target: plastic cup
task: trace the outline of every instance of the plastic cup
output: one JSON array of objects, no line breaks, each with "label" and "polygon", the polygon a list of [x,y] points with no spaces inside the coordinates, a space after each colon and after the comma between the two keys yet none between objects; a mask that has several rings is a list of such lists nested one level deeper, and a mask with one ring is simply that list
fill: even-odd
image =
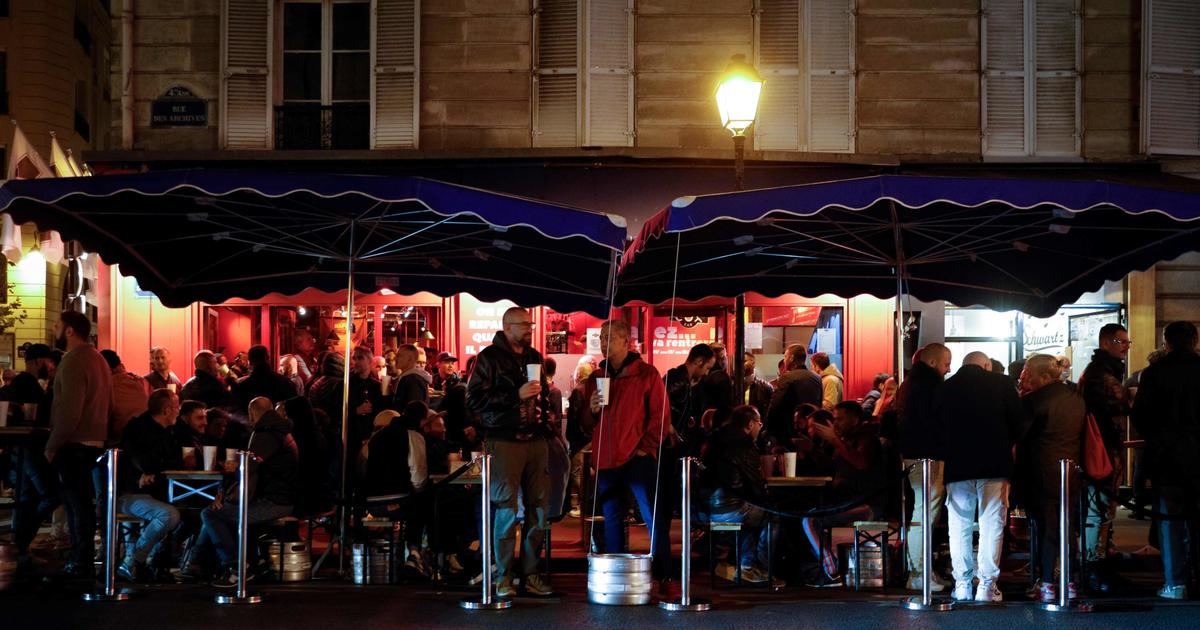
[{"label": "plastic cup", "polygon": [[458,469],[461,466],[462,462],[461,454],[457,452],[453,452],[448,454],[448,468],[451,473]]},{"label": "plastic cup", "polygon": [[781,457],[781,466],[784,477],[796,477],[797,452],[786,452]]},{"label": "plastic cup", "polygon": [[531,363],[526,365],[527,375],[527,380],[531,382],[540,382],[541,376],[542,365],[540,364]]},{"label": "plastic cup", "polygon": [[471,459],[474,465],[473,466],[469,473],[473,475],[480,475],[482,472],[480,466],[480,458],[485,453],[478,451],[472,451],[471,454]]},{"label": "plastic cup", "polygon": [[194,467],[195,459],[195,447],[182,447],[182,456],[184,461],[184,465],[187,466],[189,460],[194,463],[192,464]]},{"label": "plastic cup", "polygon": [[610,382],[610,378],[606,377],[596,377],[597,391],[599,395],[599,402],[600,406],[606,406],[609,402]]},{"label": "plastic cup", "polygon": [[203,470],[216,470],[217,452],[218,448],[215,446],[203,446]]},{"label": "plastic cup", "polygon": [[760,457],[760,461],[764,478],[769,478],[775,476],[776,462],[776,457],[772,455],[764,455]]}]

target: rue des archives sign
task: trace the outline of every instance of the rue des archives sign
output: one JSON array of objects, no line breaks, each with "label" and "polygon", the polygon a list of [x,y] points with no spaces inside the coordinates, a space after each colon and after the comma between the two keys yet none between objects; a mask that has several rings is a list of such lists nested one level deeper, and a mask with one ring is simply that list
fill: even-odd
[{"label": "rue des archives sign", "polygon": [[202,127],[208,125],[207,102],[198,97],[187,88],[180,86],[174,86],[169,89],[159,98],[152,102],[151,111],[151,127]]}]

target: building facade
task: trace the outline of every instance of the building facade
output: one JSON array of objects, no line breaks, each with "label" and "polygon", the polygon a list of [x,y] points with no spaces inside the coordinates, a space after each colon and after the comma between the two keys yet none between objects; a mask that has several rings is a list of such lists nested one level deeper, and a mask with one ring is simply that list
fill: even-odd
[{"label": "building facade", "polygon": [[[1115,171],[1196,173],[1200,148],[1200,6],[1188,0],[177,0],[116,0],[112,22],[109,137],[88,160],[112,171],[214,165],[424,174],[625,215],[633,232],[644,218],[678,195],[730,189],[731,140],[718,121],[712,91],[732,55],[745,55],[767,80],[747,151],[748,186],[776,185],[858,173],[907,171],[980,172],[1062,171],[1064,177],[1092,177]],[[1199,319],[1191,258],[1124,279],[1118,290],[1136,337],[1157,336],[1165,319]],[[860,394],[874,372],[891,370],[886,349],[847,379],[851,390]],[[892,322],[888,306],[871,307],[882,331]],[[443,317],[456,312],[453,304],[442,304]]]},{"label": "building facade", "polygon": [[[111,55],[109,3],[96,0],[6,0],[0,3],[0,144],[3,148],[3,163],[7,164],[16,123],[39,154],[49,158],[52,133],[58,143],[78,157],[86,150],[108,148],[111,97],[108,66]],[[45,342],[51,338],[58,313],[63,309],[69,266],[46,260],[39,250],[42,240],[34,225],[22,226],[21,260],[4,266],[10,290],[5,291],[5,301],[19,299],[27,318],[10,330],[0,333],[0,365],[20,365],[17,355],[22,344]]]}]

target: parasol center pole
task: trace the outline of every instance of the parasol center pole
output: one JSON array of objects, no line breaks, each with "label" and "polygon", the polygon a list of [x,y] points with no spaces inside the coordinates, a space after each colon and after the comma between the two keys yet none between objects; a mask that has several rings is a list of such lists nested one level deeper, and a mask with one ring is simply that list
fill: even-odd
[{"label": "parasol center pole", "polygon": [[346,325],[343,371],[343,392],[341,437],[343,450],[341,465],[341,496],[340,537],[338,553],[338,575],[344,574],[344,547],[348,539],[349,515],[349,481],[348,476],[349,440],[350,386],[350,370],[353,347],[354,277],[355,270],[354,259],[355,223],[351,222],[349,230],[350,240],[348,263],[347,298],[345,315]]}]

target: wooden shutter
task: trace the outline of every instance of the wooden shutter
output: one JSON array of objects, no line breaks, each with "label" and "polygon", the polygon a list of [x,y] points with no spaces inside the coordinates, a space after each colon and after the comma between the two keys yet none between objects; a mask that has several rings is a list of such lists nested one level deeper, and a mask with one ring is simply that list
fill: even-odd
[{"label": "wooden shutter", "polygon": [[755,148],[761,150],[799,150],[804,143],[801,122],[801,91],[800,0],[759,0],[756,16],[758,40],[757,45],[757,67],[764,80],[757,116],[753,128]]},{"label": "wooden shutter", "polygon": [[1026,109],[1025,0],[985,0],[983,16],[983,154],[991,156],[1017,156],[1026,154]]},{"label": "wooden shutter", "polygon": [[854,145],[854,27],[853,0],[808,0],[806,9],[809,112],[809,138],[808,147],[810,151],[852,152]]},{"label": "wooden shutter", "polygon": [[1143,141],[1147,153],[1200,155],[1200,13],[1194,0],[1148,0],[1145,4],[1144,70]]},{"label": "wooden shutter", "polygon": [[543,147],[578,147],[579,111],[579,0],[537,0],[535,7],[536,33],[534,57],[534,70],[533,145]]},{"label": "wooden shutter", "polygon": [[1073,156],[1079,153],[1079,126],[1080,76],[1078,69],[1080,16],[1076,0],[1034,0],[1036,4],[1034,19],[1035,70],[1034,97],[1035,116],[1033,153],[1040,156]]},{"label": "wooden shutter", "polygon": [[271,104],[270,91],[273,0],[223,0],[222,15],[222,59],[221,126],[224,147],[230,149],[265,149],[271,147]]},{"label": "wooden shutter", "polygon": [[633,0],[587,0],[586,95],[585,146],[633,146]]},{"label": "wooden shutter", "polygon": [[418,50],[420,15],[420,0],[373,0],[372,5],[372,107],[372,148],[380,149],[401,148],[414,148],[418,145],[419,131],[419,59]]}]

